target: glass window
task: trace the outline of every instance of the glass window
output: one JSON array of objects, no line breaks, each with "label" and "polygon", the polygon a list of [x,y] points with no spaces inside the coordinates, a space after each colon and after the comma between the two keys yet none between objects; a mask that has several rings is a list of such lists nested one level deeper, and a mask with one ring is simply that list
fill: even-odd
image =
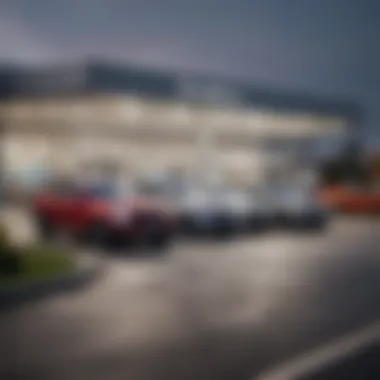
[{"label": "glass window", "polygon": [[93,198],[98,199],[112,199],[116,197],[117,197],[118,193],[115,186],[113,186],[109,184],[96,184],[98,185],[93,185],[88,187],[85,192],[86,193]]}]

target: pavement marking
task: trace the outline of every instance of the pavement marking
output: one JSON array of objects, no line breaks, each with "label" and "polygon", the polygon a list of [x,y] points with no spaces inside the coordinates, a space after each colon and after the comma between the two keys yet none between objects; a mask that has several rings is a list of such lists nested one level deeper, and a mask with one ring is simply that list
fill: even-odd
[{"label": "pavement marking", "polygon": [[353,355],[362,348],[369,346],[372,344],[380,342],[380,322],[377,322],[325,345],[321,346],[314,350],[302,355],[297,358],[286,363],[270,371],[263,373],[254,379],[261,380],[295,380],[313,374],[313,371],[318,371],[336,363]]}]

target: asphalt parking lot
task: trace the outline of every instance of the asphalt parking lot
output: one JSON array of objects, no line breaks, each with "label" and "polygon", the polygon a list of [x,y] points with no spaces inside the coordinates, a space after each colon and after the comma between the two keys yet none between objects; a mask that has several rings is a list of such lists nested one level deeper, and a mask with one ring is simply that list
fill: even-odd
[{"label": "asphalt parking lot", "polygon": [[379,221],[373,220],[337,218],[324,234],[277,231],[219,241],[205,241],[177,240],[163,257],[153,256],[139,257],[138,252],[113,252],[78,251],[78,255],[91,255],[98,260],[103,269],[102,275],[91,285],[74,293],[69,293],[24,306],[0,315],[0,344],[4,345],[0,359],[0,378],[30,379],[154,379],[248,379],[304,350],[330,340],[377,319],[380,315],[380,306],[377,301],[380,292]]}]

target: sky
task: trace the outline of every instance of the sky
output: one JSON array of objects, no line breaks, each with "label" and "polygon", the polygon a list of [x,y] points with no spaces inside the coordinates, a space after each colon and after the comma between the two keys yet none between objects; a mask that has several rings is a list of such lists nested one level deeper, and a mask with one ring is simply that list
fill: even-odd
[{"label": "sky", "polygon": [[63,0],[0,0],[0,59],[6,62],[44,63],[49,62],[71,62],[92,56],[172,69],[211,73],[276,87],[345,98],[355,101],[362,105],[366,114],[366,122],[361,135],[369,148],[380,147],[380,1],[376,0]]}]

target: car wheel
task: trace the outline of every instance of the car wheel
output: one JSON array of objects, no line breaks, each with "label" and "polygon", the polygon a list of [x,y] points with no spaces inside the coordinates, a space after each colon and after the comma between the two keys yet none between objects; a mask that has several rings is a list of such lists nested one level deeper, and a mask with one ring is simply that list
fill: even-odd
[{"label": "car wheel", "polygon": [[320,218],[316,218],[313,222],[311,226],[311,229],[314,231],[319,232],[323,231],[327,228],[328,222],[329,221],[325,218],[321,217]]},{"label": "car wheel", "polygon": [[188,216],[183,216],[180,221],[180,225],[179,229],[183,234],[188,235],[194,235],[196,232],[196,227],[193,218],[192,218]]},{"label": "car wheel", "polygon": [[40,215],[38,216],[37,217],[37,227],[39,236],[44,239],[49,239],[53,238],[54,234],[55,234],[56,230],[53,224],[46,216]]},{"label": "car wheel", "polygon": [[110,231],[108,226],[104,222],[100,221],[96,221],[91,224],[86,235],[86,239],[89,244],[99,247],[105,247],[109,246],[111,242],[110,235]]},{"label": "car wheel", "polygon": [[269,220],[263,216],[253,216],[255,217],[251,217],[249,221],[249,231],[252,232],[260,232],[264,230],[269,227]]},{"label": "car wheel", "polygon": [[234,234],[234,229],[232,225],[226,224],[227,225],[222,225],[217,227],[215,230],[215,236],[220,239],[226,239],[231,238]]},{"label": "car wheel", "polygon": [[163,233],[159,235],[152,238],[150,242],[149,243],[150,246],[155,249],[162,250],[167,248],[171,240],[171,238],[169,234],[167,233]]},{"label": "car wheel", "polygon": [[153,225],[153,227],[145,231],[143,235],[143,239],[142,243],[147,246],[155,249],[159,249],[161,250],[165,248],[169,243],[171,239],[171,234],[164,225],[158,223]]}]

